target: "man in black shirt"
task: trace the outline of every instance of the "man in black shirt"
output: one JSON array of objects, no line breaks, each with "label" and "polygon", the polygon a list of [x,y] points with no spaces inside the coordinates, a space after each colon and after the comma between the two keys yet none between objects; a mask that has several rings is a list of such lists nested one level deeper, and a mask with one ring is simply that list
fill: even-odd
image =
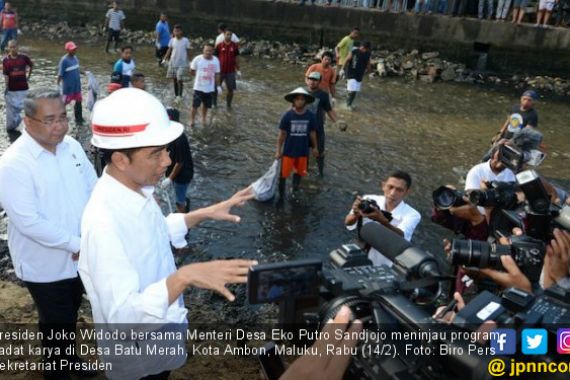
[{"label": "man in black shirt", "polygon": [[[192,157],[188,139],[184,132],[180,136],[168,145],[169,155],[172,162],[165,173],[166,177],[161,184],[164,188],[172,183],[176,194],[176,206],[177,212],[184,213],[189,212],[189,200],[186,196],[187,190],[194,174]],[[179,121],[179,111],[175,109],[169,108],[167,112],[171,120],[175,121]]]},{"label": "man in black shirt", "polygon": [[317,161],[319,173],[321,177],[323,176],[325,143],[325,133],[324,126],[326,113],[333,122],[336,122],[337,118],[336,114],[331,105],[329,94],[318,87],[322,78],[320,73],[317,71],[312,71],[306,78],[307,91],[315,98],[314,102],[308,105],[308,109],[316,115],[316,123],[317,147],[319,154]]},{"label": "man in black shirt", "polygon": [[508,139],[512,138],[516,132],[528,126],[536,128],[538,125],[538,112],[533,108],[534,103],[537,99],[537,93],[533,90],[527,90],[522,95],[520,101],[520,105],[513,106],[509,115],[506,121],[501,129],[501,133],[500,137]]},{"label": "man in black shirt", "polygon": [[370,70],[370,64],[371,46],[370,42],[364,42],[361,46],[355,41],[353,50],[349,54],[344,64],[343,69],[347,75],[347,89],[348,91],[347,106],[351,111],[353,108],[352,104],[357,94],[360,90],[364,74]]}]

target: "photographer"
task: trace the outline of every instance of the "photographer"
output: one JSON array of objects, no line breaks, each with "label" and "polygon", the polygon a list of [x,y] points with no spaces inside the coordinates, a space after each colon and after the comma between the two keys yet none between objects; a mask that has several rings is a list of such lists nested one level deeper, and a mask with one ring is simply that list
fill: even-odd
[{"label": "photographer", "polygon": [[500,146],[498,145],[492,148],[490,159],[487,161],[476,165],[470,169],[466,177],[465,184],[465,191],[481,189],[481,183],[484,182],[496,181],[505,182],[514,182],[516,179],[514,173],[503,164],[500,159],[499,150]]},{"label": "photographer", "polygon": [[[404,199],[409,193],[412,181],[409,174],[399,170],[390,174],[386,180],[382,182],[381,189],[385,195],[366,195],[362,197],[358,196],[354,202],[350,211],[345,219],[345,224],[348,230],[352,230],[356,229],[359,223],[365,224],[371,222],[376,222],[381,224],[405,238],[410,242],[415,229],[421,219],[421,215],[413,208],[404,202]],[[386,265],[391,266],[392,262],[372,247],[369,251],[369,257],[374,265]],[[389,214],[382,213],[387,211]]]}]

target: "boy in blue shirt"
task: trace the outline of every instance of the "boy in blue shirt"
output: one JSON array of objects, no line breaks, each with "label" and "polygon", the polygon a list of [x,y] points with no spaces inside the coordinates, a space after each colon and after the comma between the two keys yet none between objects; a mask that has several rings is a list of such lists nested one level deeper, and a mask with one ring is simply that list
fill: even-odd
[{"label": "boy in blue shirt", "polygon": [[316,130],[316,121],[315,116],[311,111],[307,110],[306,106],[314,101],[314,97],[308,93],[305,89],[299,87],[285,96],[285,100],[292,103],[292,108],[284,114],[280,122],[275,158],[282,160],[281,165],[281,174],[279,182],[279,194],[281,199],[285,198],[286,180],[294,170],[293,185],[294,192],[298,189],[302,177],[307,175],[307,165],[311,141],[314,156],[318,157]]},{"label": "boy in blue shirt", "polygon": [[57,83],[59,86],[63,81],[62,88],[62,93],[64,97],[64,101],[65,105],[74,102],[74,110],[75,120],[77,125],[82,125],[84,121],[82,114],[82,98],[81,87],[80,68],[79,61],[76,55],[77,46],[73,41],[68,41],[65,45],[65,49],[68,53],[61,58],[58,66]]}]

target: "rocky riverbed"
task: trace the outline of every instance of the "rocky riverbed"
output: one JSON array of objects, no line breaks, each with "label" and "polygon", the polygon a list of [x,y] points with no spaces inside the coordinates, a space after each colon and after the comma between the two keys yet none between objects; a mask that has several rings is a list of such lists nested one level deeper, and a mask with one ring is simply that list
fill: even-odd
[{"label": "rocky riverbed", "polygon": [[[402,77],[408,80],[419,80],[426,83],[432,83],[438,81],[450,81],[474,84],[513,87],[519,89],[535,88],[543,94],[551,93],[560,96],[570,96],[570,78],[566,78],[546,76],[535,76],[516,74],[500,74],[469,69],[465,63],[453,62],[443,59],[438,52],[421,52],[417,50],[408,51],[401,49],[396,51],[380,50],[374,50],[372,54],[373,71],[369,76],[374,77],[394,76]],[[318,61],[321,53],[325,50],[332,50],[333,47],[324,48],[314,45],[287,44],[275,41],[268,41],[264,40],[252,41],[243,38],[240,44],[240,53],[266,59],[280,59],[289,64],[306,66]],[[102,43],[106,38],[106,33],[101,24],[87,24],[83,26],[71,26],[66,22],[60,22],[56,24],[45,22],[23,24],[22,29],[23,33],[45,37],[55,40],[77,39],[87,43]],[[137,46],[152,46],[154,42],[154,31],[130,30],[126,29],[121,35],[124,42]],[[199,46],[206,40],[201,37],[190,39],[194,47]]]}]

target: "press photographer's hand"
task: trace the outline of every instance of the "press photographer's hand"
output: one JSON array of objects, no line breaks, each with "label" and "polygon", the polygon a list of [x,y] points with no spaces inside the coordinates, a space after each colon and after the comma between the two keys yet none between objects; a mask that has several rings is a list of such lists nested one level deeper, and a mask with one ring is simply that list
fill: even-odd
[{"label": "press photographer's hand", "polygon": [[504,288],[514,287],[532,293],[532,287],[529,280],[522,272],[510,255],[502,255],[500,258],[502,265],[505,270],[504,272],[488,268],[480,269],[480,273],[490,278],[495,282]]},{"label": "press photographer's hand", "polygon": [[[334,353],[340,350],[349,352],[358,343],[358,339],[351,339],[351,336],[362,330],[362,323],[358,320],[354,320],[349,328],[347,329],[351,316],[351,310],[344,305],[337,314],[334,320],[329,320],[323,329],[321,336],[329,338],[318,339],[311,348],[319,353],[315,355],[309,354],[303,355],[294,362],[280,378],[280,380],[338,380],[342,379],[345,371],[351,359],[351,355],[339,355],[327,354],[328,350],[332,349]],[[338,334],[335,333],[340,329],[345,333],[341,335],[345,339],[337,339]]]},{"label": "press photographer's hand", "polygon": [[554,238],[547,247],[543,271],[544,283],[544,287],[547,288],[555,284],[562,279],[570,275],[570,232],[556,229],[554,231]]}]

